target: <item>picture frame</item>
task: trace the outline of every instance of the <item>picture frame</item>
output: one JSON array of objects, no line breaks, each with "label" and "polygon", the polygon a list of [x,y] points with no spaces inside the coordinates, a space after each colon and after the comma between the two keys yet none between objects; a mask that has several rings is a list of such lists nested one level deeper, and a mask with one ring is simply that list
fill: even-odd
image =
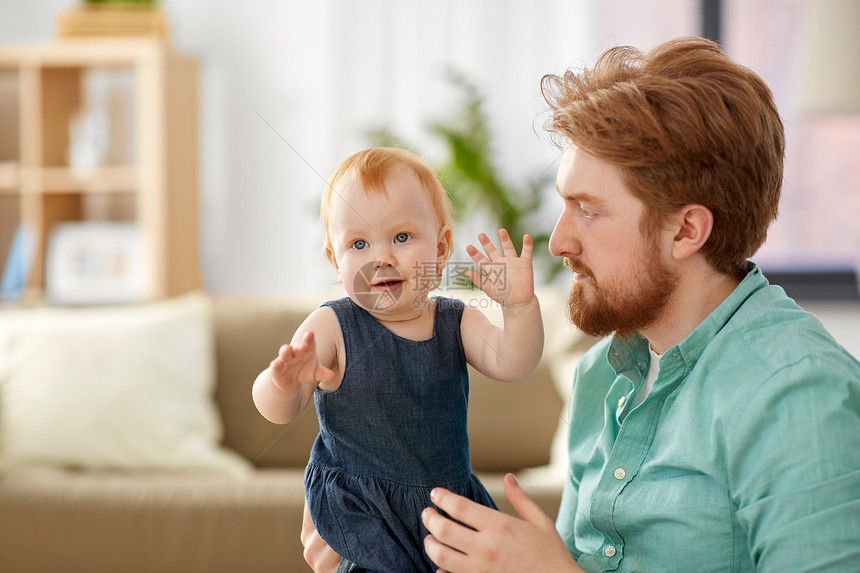
[{"label": "picture frame", "polygon": [[45,279],[46,299],[53,304],[103,304],[124,303],[141,301],[143,297],[142,264],[140,231],[137,224],[123,222],[89,221],[64,223],[56,226],[50,234],[46,252]]}]

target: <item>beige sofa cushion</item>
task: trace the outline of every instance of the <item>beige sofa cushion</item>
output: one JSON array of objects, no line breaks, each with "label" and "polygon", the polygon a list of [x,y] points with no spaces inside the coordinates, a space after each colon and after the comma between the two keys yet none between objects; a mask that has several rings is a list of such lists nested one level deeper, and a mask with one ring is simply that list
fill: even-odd
[{"label": "beige sofa cushion", "polygon": [[302,521],[303,493],[303,471],[295,470],[260,470],[241,480],[215,475],[132,473],[70,472],[37,478],[8,478],[0,480],[0,569],[10,572],[45,573],[140,572],[164,573],[311,572],[304,562],[299,535]]},{"label": "beige sofa cushion", "polygon": [[44,465],[113,470],[197,470],[241,473],[247,469],[246,461],[219,447],[222,426],[213,400],[215,355],[212,340],[212,318],[209,297],[201,292],[149,304],[77,308],[35,308],[3,312],[0,323],[0,463],[5,472]]}]

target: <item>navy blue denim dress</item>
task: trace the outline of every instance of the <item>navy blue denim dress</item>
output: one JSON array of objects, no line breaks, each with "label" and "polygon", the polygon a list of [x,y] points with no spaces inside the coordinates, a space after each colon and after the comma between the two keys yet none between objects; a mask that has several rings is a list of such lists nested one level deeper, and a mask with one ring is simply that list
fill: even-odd
[{"label": "navy blue denim dress", "polygon": [[361,570],[397,573],[437,570],[423,550],[423,539],[427,534],[419,515],[430,504],[429,491],[440,486],[495,509],[496,504],[471,470],[467,430],[468,375],[460,331],[463,303],[454,299],[436,298],[433,336],[429,340],[415,341],[396,336],[348,297],[323,304],[335,310],[343,333],[346,357],[343,381],[334,392],[316,391],[314,396],[320,427],[304,477],[310,514],[318,532],[334,551]]}]

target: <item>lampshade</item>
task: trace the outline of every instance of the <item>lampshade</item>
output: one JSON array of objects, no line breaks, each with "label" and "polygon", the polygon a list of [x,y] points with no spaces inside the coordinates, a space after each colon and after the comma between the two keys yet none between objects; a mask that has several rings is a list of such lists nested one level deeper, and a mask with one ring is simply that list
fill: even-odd
[{"label": "lampshade", "polygon": [[797,104],[799,113],[860,113],[860,0],[813,0],[806,3],[807,12],[804,22],[800,59],[800,81]]}]

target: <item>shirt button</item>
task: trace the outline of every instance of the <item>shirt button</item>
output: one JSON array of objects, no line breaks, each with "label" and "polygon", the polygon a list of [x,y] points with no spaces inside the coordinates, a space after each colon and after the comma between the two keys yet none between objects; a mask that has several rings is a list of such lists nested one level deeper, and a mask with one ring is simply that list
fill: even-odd
[{"label": "shirt button", "polygon": [[614,477],[619,480],[623,480],[626,476],[626,471],[622,468],[617,468],[614,472]]},{"label": "shirt button", "polygon": [[618,403],[618,407],[621,408],[624,404],[626,401],[626,396],[622,396],[619,400]]},{"label": "shirt button", "polygon": [[604,554],[608,557],[612,558],[611,557],[615,556],[616,552],[616,548],[611,545],[607,545],[604,550]]}]

